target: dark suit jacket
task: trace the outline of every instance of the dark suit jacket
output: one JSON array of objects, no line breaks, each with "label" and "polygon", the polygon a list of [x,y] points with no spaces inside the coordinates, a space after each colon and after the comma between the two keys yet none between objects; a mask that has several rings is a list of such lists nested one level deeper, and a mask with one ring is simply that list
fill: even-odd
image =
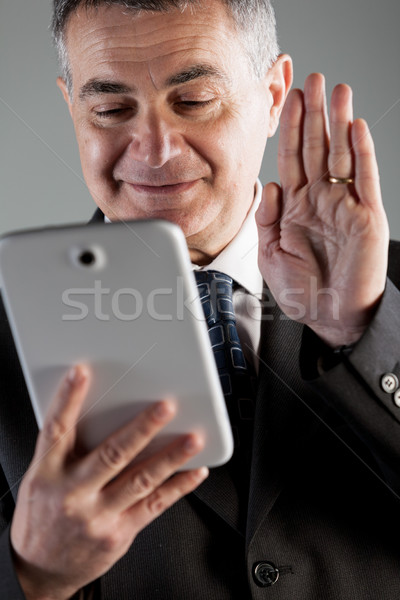
[{"label": "dark suit jacket", "polygon": [[[318,340],[300,325],[285,318],[276,306],[265,309],[262,327],[262,343],[247,525],[243,528],[237,493],[225,466],[212,470],[209,478],[196,491],[180,501],[139,534],[128,553],[97,583],[96,597],[105,600],[245,600],[249,599],[294,600],[398,600],[400,592],[400,411],[392,397],[381,389],[380,380],[385,371],[400,374],[400,296],[395,286],[400,286],[400,244],[392,243],[389,275],[395,285],[388,281],[385,295],[370,327],[352,352],[322,376],[314,378],[315,355],[320,352]],[[23,600],[12,566],[8,525],[12,517],[18,485],[32,458],[37,429],[5,314],[1,307],[0,318],[0,394],[0,529],[0,597],[5,600]],[[263,572],[273,585],[262,587],[253,572],[259,562],[265,562]]]}]

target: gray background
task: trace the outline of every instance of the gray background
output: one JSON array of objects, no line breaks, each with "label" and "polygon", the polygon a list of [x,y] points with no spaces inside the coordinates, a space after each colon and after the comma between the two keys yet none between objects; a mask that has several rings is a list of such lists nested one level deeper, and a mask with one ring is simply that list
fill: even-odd
[{"label": "gray background", "polygon": [[[95,206],[83,182],[72,124],[65,104],[55,82],[58,71],[48,29],[51,10],[51,0],[0,0],[0,175],[1,179],[0,232],[46,224],[74,222],[89,219]],[[354,89],[355,115],[366,118],[373,132],[380,168],[384,201],[389,218],[392,237],[400,238],[400,211],[398,193],[400,130],[400,80],[399,73],[400,37],[398,32],[400,12],[400,0],[275,0],[281,48],[293,56],[295,68],[295,87],[301,87],[308,72],[321,71],[327,76],[328,94],[336,82],[349,82]],[[277,135],[268,144],[261,175],[262,181],[277,180],[276,160],[277,140]]]}]

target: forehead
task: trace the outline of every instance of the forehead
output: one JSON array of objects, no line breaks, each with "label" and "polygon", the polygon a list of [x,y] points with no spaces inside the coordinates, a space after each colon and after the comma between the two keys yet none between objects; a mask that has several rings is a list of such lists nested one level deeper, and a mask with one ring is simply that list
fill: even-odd
[{"label": "forehead", "polygon": [[170,12],[132,11],[118,5],[87,9],[81,8],[71,16],[67,24],[66,39],[69,60],[73,79],[90,72],[92,76],[143,67],[149,72],[154,84],[158,81],[187,65],[203,63],[218,65],[219,70],[231,71],[238,68],[240,62],[246,62],[245,55],[232,18],[223,3],[218,0],[204,0],[199,7],[188,6],[183,12],[173,8]]}]

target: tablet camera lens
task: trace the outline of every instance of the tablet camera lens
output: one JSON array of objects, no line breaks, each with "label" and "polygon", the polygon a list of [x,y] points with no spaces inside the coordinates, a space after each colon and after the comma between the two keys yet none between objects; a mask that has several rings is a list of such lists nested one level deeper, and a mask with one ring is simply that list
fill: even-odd
[{"label": "tablet camera lens", "polygon": [[86,250],[80,254],[79,259],[80,263],[85,266],[90,266],[94,264],[95,262],[95,256],[93,252],[89,250]]}]

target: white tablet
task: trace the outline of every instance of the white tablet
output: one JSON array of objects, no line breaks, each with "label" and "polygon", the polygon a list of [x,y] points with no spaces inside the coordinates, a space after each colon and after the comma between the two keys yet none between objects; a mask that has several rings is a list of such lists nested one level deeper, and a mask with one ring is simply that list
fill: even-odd
[{"label": "white tablet", "polygon": [[39,427],[62,379],[73,364],[82,363],[88,364],[93,374],[92,383],[78,426],[79,441],[87,449],[91,449],[150,403],[169,397],[175,398],[178,414],[145,452],[151,453],[181,434],[197,431],[205,436],[205,448],[184,467],[219,466],[230,458],[233,448],[231,429],[185,240],[180,228],[168,222],[155,220],[59,227],[13,233],[3,236],[0,241],[0,280],[6,308]]}]

